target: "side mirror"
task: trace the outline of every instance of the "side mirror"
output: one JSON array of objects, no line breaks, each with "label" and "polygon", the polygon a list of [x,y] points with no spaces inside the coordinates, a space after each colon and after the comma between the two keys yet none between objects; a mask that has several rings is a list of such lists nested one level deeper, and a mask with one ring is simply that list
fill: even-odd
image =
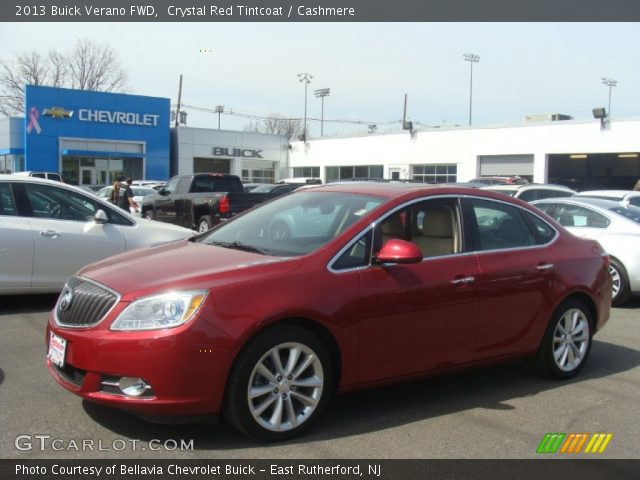
[{"label": "side mirror", "polygon": [[419,263],[422,261],[423,257],[421,250],[413,243],[399,239],[391,239],[385,243],[380,251],[375,256],[376,263],[387,264],[406,264]]},{"label": "side mirror", "polygon": [[109,220],[107,215],[104,210],[100,209],[96,211],[94,218],[95,223],[98,224],[104,224],[108,222]]}]

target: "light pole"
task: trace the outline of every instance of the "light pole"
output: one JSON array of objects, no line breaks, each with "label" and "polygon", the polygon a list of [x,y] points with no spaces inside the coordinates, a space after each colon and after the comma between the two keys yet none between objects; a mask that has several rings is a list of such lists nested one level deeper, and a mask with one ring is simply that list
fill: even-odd
[{"label": "light pole", "polygon": [[607,110],[609,118],[611,118],[611,97],[612,87],[616,87],[618,82],[614,79],[606,77],[602,77],[602,83],[607,86],[609,87],[608,108],[608,110]]},{"label": "light pole", "polygon": [[305,83],[305,93],[304,112],[303,135],[303,140],[306,144],[307,136],[307,129],[306,125],[307,119],[307,89],[308,85],[313,77],[311,74],[304,72],[306,73],[299,73],[298,75],[299,81]]},{"label": "light pole", "polygon": [[470,62],[470,88],[469,111],[469,124],[471,127],[472,121],[472,103],[473,69],[473,64],[479,62],[480,56],[476,54],[472,53],[464,53],[463,56],[464,60]]},{"label": "light pole", "polygon": [[329,88],[325,88],[323,89],[319,89],[314,91],[315,97],[320,98],[321,98],[321,138],[323,135],[323,120],[324,114],[323,116],[324,108],[324,97],[329,96],[330,94],[330,90]]},{"label": "light pole", "polygon": [[224,111],[224,106],[222,105],[217,105],[215,108],[214,112],[218,114],[218,130],[220,130],[220,123],[221,113],[225,112]]}]

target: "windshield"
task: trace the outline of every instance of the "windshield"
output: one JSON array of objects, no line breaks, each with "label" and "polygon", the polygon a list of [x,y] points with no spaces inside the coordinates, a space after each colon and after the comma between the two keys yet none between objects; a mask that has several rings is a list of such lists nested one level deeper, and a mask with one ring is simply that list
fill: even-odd
[{"label": "windshield", "polygon": [[234,220],[224,224],[196,240],[201,243],[285,257],[305,255],[321,247],[346,230],[356,222],[382,203],[384,199],[376,197],[347,193],[325,192],[311,192],[307,191],[285,196],[250,211]]},{"label": "windshield", "polygon": [[610,208],[610,210],[619,214],[639,224],[640,224],[640,207],[637,207],[630,205],[626,207],[621,206],[619,207],[614,207]]}]

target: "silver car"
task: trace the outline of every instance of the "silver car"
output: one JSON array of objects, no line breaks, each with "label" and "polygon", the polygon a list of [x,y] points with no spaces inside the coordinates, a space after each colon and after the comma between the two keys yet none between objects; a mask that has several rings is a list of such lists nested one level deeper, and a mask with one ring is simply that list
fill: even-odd
[{"label": "silver car", "polygon": [[616,201],[575,196],[570,198],[539,200],[532,203],[557,221],[575,235],[597,240],[609,254],[611,258],[610,271],[613,281],[613,290],[612,301],[613,305],[621,305],[629,298],[632,293],[640,293],[640,224],[640,208],[632,205],[622,205]]},{"label": "silver car", "polygon": [[112,255],[133,249],[191,237],[195,232],[177,226],[136,218],[116,207],[76,187],[49,180],[9,175],[0,175],[0,294],[16,294],[57,292],[62,289],[66,280],[84,266]]},{"label": "silver car", "polygon": [[640,191],[620,190],[594,190],[590,191],[583,191],[576,194],[577,197],[584,197],[597,198],[616,201],[624,205],[631,205],[640,207]]}]

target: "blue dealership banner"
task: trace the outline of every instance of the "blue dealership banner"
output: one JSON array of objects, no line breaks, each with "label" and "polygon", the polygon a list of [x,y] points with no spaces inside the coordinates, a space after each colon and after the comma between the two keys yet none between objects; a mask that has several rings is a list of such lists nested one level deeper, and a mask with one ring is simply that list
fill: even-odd
[{"label": "blue dealership banner", "polygon": [[84,158],[121,159],[135,158],[142,162],[140,169],[145,178],[167,179],[169,175],[170,127],[170,99],[163,98],[27,85],[25,97],[25,121],[24,140],[26,163],[25,170],[58,172],[64,170],[63,158]]}]

